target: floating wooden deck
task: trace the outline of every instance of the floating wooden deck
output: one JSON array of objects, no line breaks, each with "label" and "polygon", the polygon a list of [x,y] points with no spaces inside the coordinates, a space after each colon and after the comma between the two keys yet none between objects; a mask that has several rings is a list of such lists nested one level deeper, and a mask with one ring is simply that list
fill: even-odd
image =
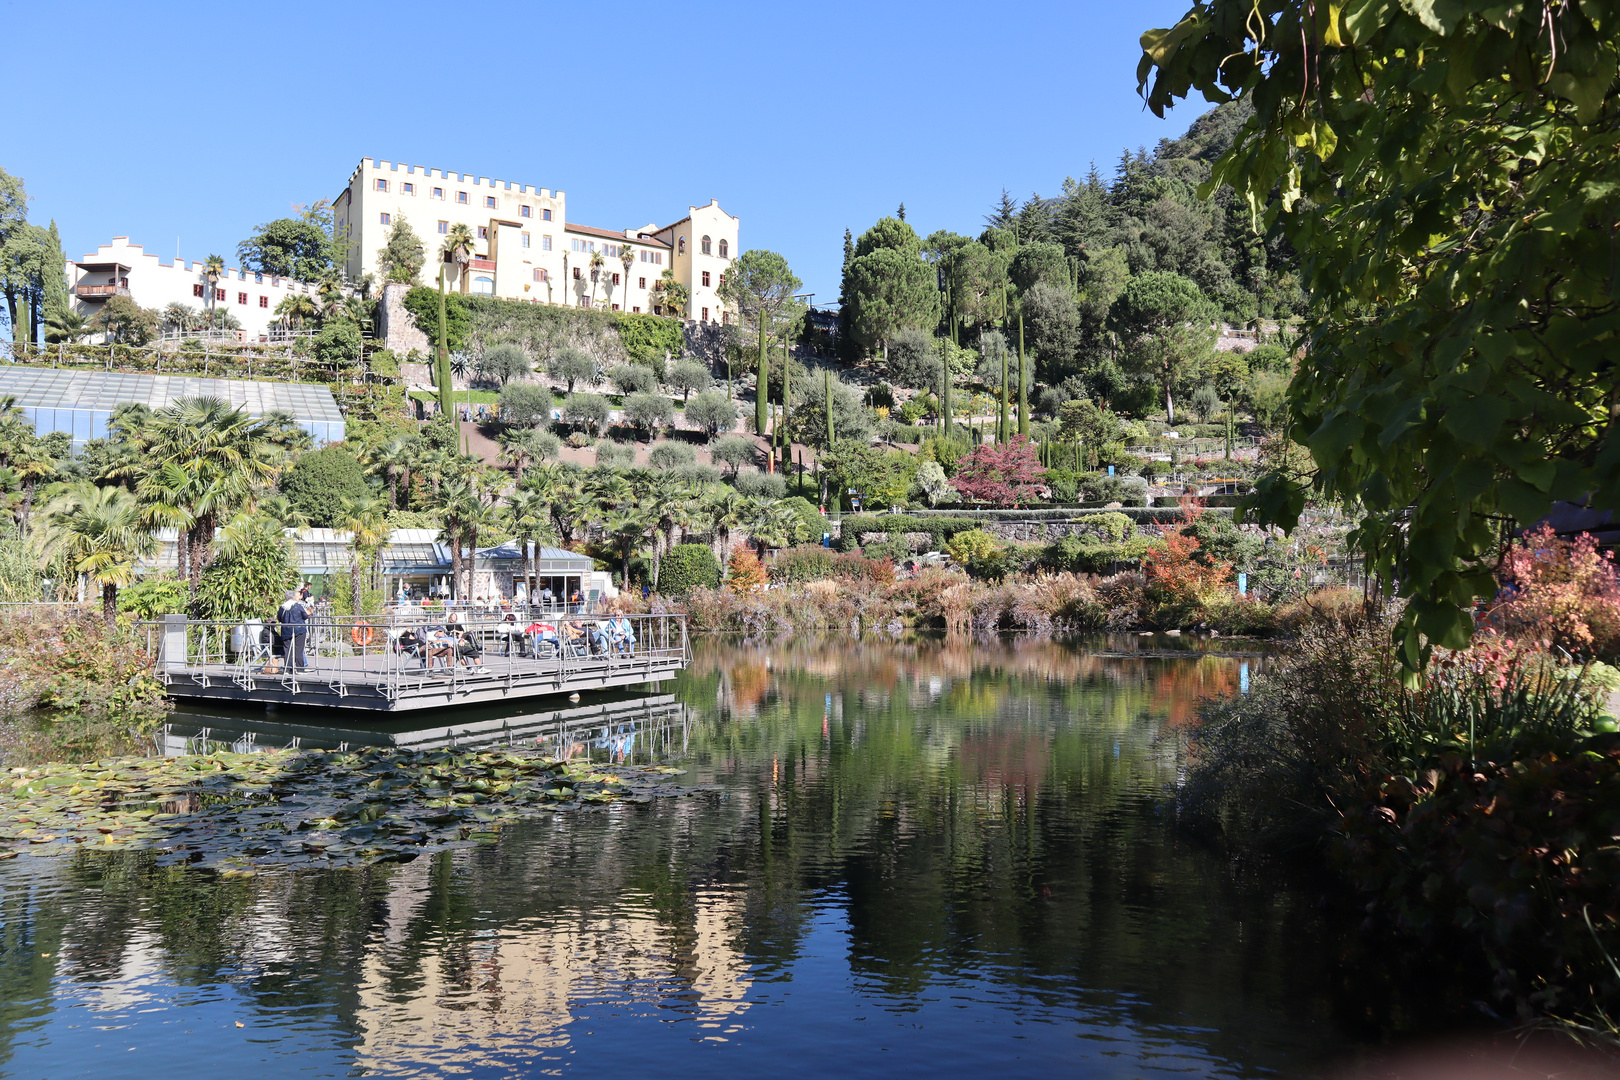
[{"label": "floating wooden deck", "polygon": [[[634,643],[556,648],[532,635],[508,637],[493,618],[469,624],[484,646],[483,656],[472,668],[460,661],[428,667],[417,657],[394,649],[390,641],[404,626],[424,623],[420,617],[409,623],[313,620],[305,645],[307,667],[295,672],[245,642],[242,626],[199,622],[172,615],[156,626],[154,673],[175,699],[392,712],[489,705],[660,682],[674,677],[691,662],[684,615],[629,616],[636,633]],[[586,630],[603,625],[601,616],[583,616],[572,619]]]},{"label": "floating wooden deck", "polygon": [[412,749],[469,749],[492,746],[534,745],[560,758],[587,756],[619,759],[684,753],[689,734],[686,708],[672,694],[609,695],[609,699],[516,715],[499,708],[472,709],[455,715],[389,716],[350,713],[333,715],[330,722],[310,723],[272,711],[262,713],[214,712],[185,707],[172,714],[157,734],[158,746],[167,755],[205,753],[219,748],[241,753],[282,748],[348,751],[365,747]]}]

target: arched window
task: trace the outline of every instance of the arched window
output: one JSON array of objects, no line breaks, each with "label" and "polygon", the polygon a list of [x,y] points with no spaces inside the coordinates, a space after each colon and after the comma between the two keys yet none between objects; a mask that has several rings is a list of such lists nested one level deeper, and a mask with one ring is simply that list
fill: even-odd
[{"label": "arched window", "polygon": [[682,236],[678,238],[677,253],[684,256],[686,249],[686,238]]},{"label": "arched window", "polygon": [[707,256],[712,254],[711,247],[711,241],[709,236],[706,235],[701,238],[701,253]]},{"label": "arched window", "polygon": [[727,239],[721,239],[718,246],[719,252],[719,257],[724,258],[729,258],[729,245]]},{"label": "arched window", "polygon": [[495,291],[495,287],[493,279],[487,276],[474,277],[472,284],[474,293],[482,295],[493,295]]}]

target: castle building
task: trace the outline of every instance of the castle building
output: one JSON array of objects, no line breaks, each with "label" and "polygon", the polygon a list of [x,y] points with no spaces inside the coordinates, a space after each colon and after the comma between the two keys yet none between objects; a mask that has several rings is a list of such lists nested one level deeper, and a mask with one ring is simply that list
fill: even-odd
[{"label": "castle building", "polygon": [[476,239],[476,255],[464,265],[447,265],[447,289],[516,300],[652,314],[658,301],[654,288],[666,268],[689,290],[688,309],[678,315],[696,322],[729,322],[732,316],[717,294],[720,278],[738,254],[739,221],[713,200],[669,225],[610,230],[568,222],[564,191],[363,158],[334,202],[335,229],[350,240],[344,274],[351,281],[378,272],[378,258],[394,225],[403,218],[423,243],[428,261],[420,276],[424,284],[436,284],[441,246],[455,224],[465,225]]},{"label": "castle building", "polygon": [[161,311],[172,303],[182,304],[200,313],[210,306],[210,291],[215,309],[228,309],[242,329],[235,335],[245,341],[257,341],[268,335],[277,317],[274,310],[286,296],[297,292],[314,296],[314,286],[301,281],[228,266],[211,282],[202,262],[177,259],[166,264],[157,253],[145,252],[141,244],[131,244],[128,237],[114,237],[111,244],[98,245],[98,251],[68,263],[68,285],[79,314],[93,318],[110,297],[126,295],[141,307]]}]

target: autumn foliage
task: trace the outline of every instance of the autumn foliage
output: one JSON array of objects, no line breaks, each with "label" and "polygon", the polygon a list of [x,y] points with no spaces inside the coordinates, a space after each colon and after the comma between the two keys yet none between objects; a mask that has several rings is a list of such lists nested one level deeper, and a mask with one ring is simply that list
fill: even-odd
[{"label": "autumn foliage", "polygon": [[1205,604],[1225,591],[1231,581],[1233,568],[1230,563],[1214,559],[1202,551],[1194,527],[1204,512],[1203,504],[1194,498],[1182,498],[1183,524],[1161,526],[1161,543],[1148,551],[1142,564],[1150,588],[1172,600]]},{"label": "autumn foliage", "polygon": [[1593,537],[1585,533],[1570,541],[1559,537],[1547,525],[1528,533],[1506,553],[1500,569],[1504,587],[1490,611],[1489,620],[1504,631],[1533,636],[1577,654],[1613,657],[1620,651],[1620,574],[1614,565],[1612,552],[1599,550]]},{"label": "autumn foliage", "polygon": [[733,590],[741,592],[752,592],[762,590],[767,585],[767,575],[757,555],[750,548],[740,548],[732,553],[728,565],[727,585]]},{"label": "autumn foliage", "polygon": [[1021,435],[1004,444],[986,444],[978,446],[958,463],[957,473],[950,481],[966,501],[998,507],[1016,507],[1039,501],[1044,490],[1042,480],[1046,470],[1037,460],[1035,445],[1027,436]]}]

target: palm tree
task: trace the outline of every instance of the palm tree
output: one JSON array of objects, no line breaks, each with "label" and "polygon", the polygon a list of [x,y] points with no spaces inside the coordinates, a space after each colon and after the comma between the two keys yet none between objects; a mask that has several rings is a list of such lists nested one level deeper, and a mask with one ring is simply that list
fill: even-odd
[{"label": "palm tree", "polygon": [[754,513],[749,523],[750,532],[759,545],[759,555],[763,559],[770,547],[787,547],[793,542],[801,519],[791,508],[784,506],[779,501],[762,499],[755,504]]},{"label": "palm tree", "polygon": [[592,516],[598,509],[596,498],[573,486],[564,486],[551,502],[552,514],[558,533],[565,545],[574,543],[577,536],[582,536]]},{"label": "palm tree", "polygon": [[208,284],[207,305],[210,317],[214,311],[217,294],[217,285],[224,272],[224,261],[218,254],[210,254],[204,262],[204,276]]},{"label": "palm tree", "polygon": [[397,510],[397,486],[400,473],[411,466],[418,437],[394,437],[382,444],[371,449],[367,455],[368,464],[372,472],[381,472],[385,478],[388,491],[388,510]]},{"label": "palm tree", "polygon": [[187,396],[155,412],[141,435],[142,458],[137,466],[136,492],[149,500],[171,500],[188,515],[189,579],[193,596],[205,566],[211,559],[211,546],[217,527],[251,502],[260,489],[268,487],[278,473],[285,453],[273,436],[274,426],[248,416],[245,409],[216,398]]},{"label": "palm tree", "polygon": [[594,304],[596,287],[601,276],[606,260],[601,251],[593,249],[589,262],[589,274],[592,285],[591,292],[592,307]]},{"label": "palm tree", "polygon": [[464,549],[463,563],[466,576],[466,596],[471,596],[474,590],[476,554],[480,537],[500,529],[505,524],[506,516],[503,510],[479,497],[463,506],[460,518],[460,525]]},{"label": "palm tree", "polygon": [[691,521],[690,509],[692,490],[690,485],[668,471],[650,472],[642,493],[643,502],[657,512],[657,521],[653,539],[653,584],[655,588],[660,578],[662,555],[673,546],[674,529]]},{"label": "palm tree", "polygon": [[441,247],[441,254],[445,262],[454,262],[457,267],[457,275],[460,282],[460,292],[466,295],[468,285],[466,271],[467,265],[475,255],[477,241],[470,228],[464,224],[458,223],[451,226]]},{"label": "palm tree", "polygon": [[661,274],[654,287],[657,300],[656,306],[660,314],[668,317],[684,319],[690,299],[690,293],[687,287],[676,279],[673,268],[666,268]]},{"label": "palm tree", "polygon": [[50,480],[58,474],[60,463],[51,453],[44,439],[36,437],[30,437],[21,441],[18,452],[11,456],[10,466],[23,485],[24,494],[18,518],[19,528],[26,532],[38,484]]},{"label": "palm tree", "polygon": [[750,500],[732,488],[727,488],[721,493],[712,496],[704,503],[704,511],[709,521],[716,546],[716,556],[721,565],[725,565],[729,554],[731,533],[750,519],[752,506]]},{"label": "palm tree", "polygon": [[630,563],[635,553],[653,530],[657,520],[653,513],[636,506],[612,509],[603,514],[600,520],[611,547],[617,551],[621,560],[621,587],[628,590],[630,586]]},{"label": "palm tree", "polygon": [[380,498],[368,495],[356,497],[342,497],[338,526],[351,534],[350,547],[354,560],[351,576],[351,614],[360,615],[362,606],[362,567],[367,574],[371,584],[375,585],[379,560],[390,539],[390,532],[385,523],[386,508]]},{"label": "palm tree", "polygon": [[630,286],[629,285],[631,269],[635,260],[635,253],[630,245],[624,245],[620,255],[620,261],[623,267],[623,278],[621,296],[621,309],[628,310],[627,300]]},{"label": "palm tree", "polygon": [[46,558],[64,557],[72,571],[84,575],[101,588],[104,619],[109,630],[116,628],[117,590],[134,581],[136,560],[152,552],[156,546],[149,527],[142,523],[139,504],[133,495],[122,487],[98,487],[85,481],[68,486],[43,509],[44,526],[39,535],[40,550]]},{"label": "palm tree", "polygon": [[290,293],[277,304],[274,313],[288,329],[301,327],[306,321],[317,317],[318,309],[314,299],[305,292]]},{"label": "palm tree", "polygon": [[259,497],[255,502],[255,511],[261,516],[277,522],[282,529],[301,530],[309,527],[310,519],[306,513],[294,506],[286,496],[278,493]]},{"label": "palm tree", "polygon": [[522,484],[524,466],[532,459],[534,445],[531,437],[532,429],[508,429],[501,432],[499,440],[502,450],[501,461],[513,469],[515,484]]},{"label": "palm tree", "polygon": [[462,517],[478,498],[472,486],[462,479],[448,479],[438,491],[443,501],[440,509],[441,519],[441,530],[437,539],[450,547],[452,587],[455,594],[464,598],[461,590],[463,553],[463,540]]},{"label": "palm tree", "polygon": [[550,518],[550,509],[546,498],[538,492],[520,488],[509,495],[507,509],[508,521],[524,554],[524,577],[526,589],[532,593],[536,585],[536,563],[531,544],[537,544],[540,539],[554,534]]},{"label": "palm tree", "polygon": [[71,308],[60,308],[49,315],[45,323],[45,340],[49,343],[78,343],[94,332],[89,319]]}]

